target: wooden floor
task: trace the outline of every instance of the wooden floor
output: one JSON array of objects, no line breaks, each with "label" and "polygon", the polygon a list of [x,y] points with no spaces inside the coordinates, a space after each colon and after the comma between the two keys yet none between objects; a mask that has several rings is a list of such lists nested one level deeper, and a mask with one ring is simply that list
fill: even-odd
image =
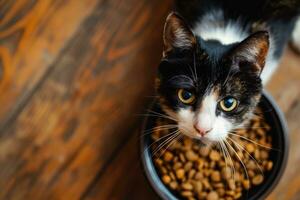
[{"label": "wooden floor", "polygon": [[[138,114],[144,113],[144,109],[153,94],[153,80],[156,68],[161,56],[161,36],[164,19],[171,8],[171,1],[149,0],[45,0],[0,0],[0,199],[99,199],[103,200],[118,199],[157,199],[144,177],[141,167],[138,149],[139,129],[142,119]],[[290,129],[291,147],[287,170],[278,186],[268,199],[300,199],[300,172],[298,166],[300,162],[300,57],[288,49],[285,54],[281,66],[267,88],[274,96],[286,115]]]}]

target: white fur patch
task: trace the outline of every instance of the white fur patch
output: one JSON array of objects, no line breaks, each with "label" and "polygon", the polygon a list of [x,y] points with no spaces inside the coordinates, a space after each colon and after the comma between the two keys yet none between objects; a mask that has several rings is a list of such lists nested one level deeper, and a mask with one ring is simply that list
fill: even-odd
[{"label": "white fur patch", "polygon": [[294,47],[300,52],[300,17],[299,17],[296,23],[295,28],[292,34],[292,42]]},{"label": "white fur patch", "polygon": [[193,30],[194,33],[202,38],[202,39],[207,40],[217,40],[226,45],[226,44],[230,44],[238,42],[240,42],[245,39],[247,35],[242,29],[238,21],[239,20],[235,21],[225,22],[224,16],[222,11],[220,10],[216,10],[218,11],[213,11],[206,15],[202,17],[200,22],[198,22]]},{"label": "white fur patch", "polygon": [[[233,124],[225,118],[221,116],[216,116],[217,102],[217,97],[213,94],[208,94],[203,100],[201,108],[195,113],[189,109],[181,109],[178,113],[178,126],[182,133],[188,136],[193,138],[200,139],[205,142],[208,141],[220,141],[224,139],[228,136],[228,132],[233,128]],[[203,129],[210,130],[206,135],[202,137],[195,129],[194,126],[195,123],[198,123]]]},{"label": "white fur patch", "polygon": [[265,66],[262,72],[261,77],[263,85],[266,85],[271,78],[274,73],[276,70],[278,66],[278,60],[273,59],[270,55],[270,59],[267,59]]}]

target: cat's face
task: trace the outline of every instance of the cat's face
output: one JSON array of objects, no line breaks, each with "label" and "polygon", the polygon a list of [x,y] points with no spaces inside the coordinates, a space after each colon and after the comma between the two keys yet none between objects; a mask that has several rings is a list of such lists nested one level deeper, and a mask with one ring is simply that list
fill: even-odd
[{"label": "cat's face", "polygon": [[234,129],[241,128],[251,117],[256,106],[260,99],[262,87],[260,75],[263,68],[269,47],[268,34],[264,32],[255,33],[240,43],[224,46],[216,41],[204,41],[199,37],[195,37],[192,32],[178,15],[173,13],[168,16],[165,26],[164,35],[164,49],[163,58],[159,67],[159,73],[157,81],[157,89],[162,109],[172,118],[176,120],[179,128],[183,134],[205,141],[220,141],[225,139]]}]

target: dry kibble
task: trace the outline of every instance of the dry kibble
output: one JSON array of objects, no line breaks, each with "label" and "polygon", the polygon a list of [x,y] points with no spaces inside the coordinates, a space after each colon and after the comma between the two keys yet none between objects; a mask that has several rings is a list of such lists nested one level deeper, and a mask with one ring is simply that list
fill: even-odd
[{"label": "dry kibble", "polygon": [[209,183],[208,179],[204,178],[202,181],[202,183],[205,189],[210,189],[211,187],[210,183]]},{"label": "dry kibble", "polygon": [[196,193],[200,194],[202,191],[202,187],[203,189],[202,183],[199,181],[195,181],[194,184],[194,186]]},{"label": "dry kibble", "polygon": [[255,148],[253,144],[249,143],[246,145],[246,149],[249,153],[253,153],[255,150]]},{"label": "dry kibble", "polygon": [[184,147],[184,148],[188,150],[192,148],[193,142],[190,138],[185,137],[183,141]]},{"label": "dry kibble", "polygon": [[169,171],[164,167],[161,167],[161,171],[164,175],[165,174]]},{"label": "dry kibble", "polygon": [[198,194],[198,199],[206,199],[207,197],[207,193],[205,192],[200,192],[202,193]]},{"label": "dry kibble", "polygon": [[220,156],[219,152],[218,152],[214,150],[210,152],[209,157],[212,161],[216,161],[220,160]]},{"label": "dry kibble", "polygon": [[[264,180],[263,172],[272,170],[274,164],[269,155],[270,150],[261,146],[272,148],[272,137],[266,132],[267,128],[262,127],[271,127],[264,122],[262,118],[254,118],[250,124],[253,127],[259,127],[240,130],[236,133],[242,137],[231,137],[235,142],[227,140],[233,149],[227,149],[225,161],[224,157],[224,153],[215,146],[206,146],[183,135],[183,139],[175,142],[172,148],[158,150],[159,157],[154,157],[154,163],[157,168],[163,183],[168,187],[179,195],[178,199],[196,200],[200,199],[215,200],[227,200],[244,199],[243,194],[254,186],[262,184]],[[151,136],[154,141],[158,141],[163,136],[170,133],[165,130],[163,131],[155,131]],[[242,139],[246,137],[262,145],[257,145],[250,141]],[[164,125],[163,121],[158,121],[158,125]],[[242,150],[235,143],[241,144]],[[158,144],[154,144],[153,149],[157,148]],[[241,160],[245,165],[244,167],[241,163]]]},{"label": "dry kibble", "polygon": [[257,168],[257,166],[255,162],[256,161],[250,160],[249,160],[246,166],[248,170],[253,170]]},{"label": "dry kibble", "polygon": [[164,175],[162,178],[162,179],[165,184],[169,184],[171,181],[171,177],[167,175]]},{"label": "dry kibble", "polygon": [[193,152],[195,151],[190,150],[186,152],[186,156],[187,160],[192,161],[194,161],[198,159],[198,155],[195,153]]},{"label": "dry kibble", "polygon": [[260,175],[255,175],[257,176],[253,177],[252,182],[253,185],[258,185],[262,183],[264,179],[263,176],[264,175],[258,174]]},{"label": "dry kibble", "polygon": [[199,151],[199,154],[203,157],[207,157],[208,156],[210,152],[210,148],[206,147],[201,147]]},{"label": "dry kibble", "polygon": [[228,195],[232,197],[235,195],[235,192],[231,190],[225,192],[227,196]]},{"label": "dry kibble", "polygon": [[207,200],[218,200],[219,198],[218,193],[216,191],[213,191],[209,192],[207,196]]},{"label": "dry kibble", "polygon": [[224,188],[221,188],[217,189],[217,192],[220,197],[223,197],[225,193],[225,189]]},{"label": "dry kibble", "polygon": [[211,174],[211,180],[215,182],[217,182],[221,181],[221,176],[219,171],[213,171]]},{"label": "dry kibble", "polygon": [[182,184],[182,188],[185,190],[192,190],[193,189],[193,185],[191,183],[187,182]]},{"label": "dry kibble", "polygon": [[263,150],[260,152],[260,155],[261,159],[266,160],[264,159],[268,159],[268,155],[269,156],[267,151]]},{"label": "dry kibble", "polygon": [[160,159],[158,157],[155,161],[156,165],[157,165],[161,166],[163,163],[164,162]]},{"label": "dry kibble", "polygon": [[180,169],[176,170],[176,177],[179,179],[183,179],[185,175],[185,173],[184,169]]},{"label": "dry kibble", "polygon": [[195,169],[191,169],[188,173],[188,177],[189,179],[193,179],[194,175],[195,177],[196,171]]},{"label": "dry kibble", "polygon": [[224,183],[220,182],[219,183],[215,183],[213,184],[215,188],[224,188]]},{"label": "dry kibble", "polygon": [[254,157],[256,160],[260,160],[260,152],[257,148],[254,152]]},{"label": "dry kibble", "polygon": [[235,190],[236,188],[235,181],[233,179],[229,179],[228,182],[228,186],[231,190]]},{"label": "dry kibble", "polygon": [[248,175],[251,179],[252,178],[255,176],[255,172],[252,170],[248,170]]},{"label": "dry kibble", "polygon": [[181,168],[182,168],[183,164],[182,166],[182,163],[178,162],[176,162],[173,167],[174,170]]},{"label": "dry kibble", "polygon": [[250,181],[248,180],[244,180],[243,179],[242,184],[244,188],[244,189],[248,190],[250,187]]},{"label": "dry kibble", "polygon": [[176,180],[176,177],[174,173],[172,172],[169,173],[169,174],[172,180]]},{"label": "dry kibble", "polygon": [[270,171],[273,167],[273,162],[272,161],[268,161],[265,168],[266,168],[266,170]]},{"label": "dry kibble", "polygon": [[190,171],[193,166],[193,163],[191,162],[187,162],[184,166],[184,170],[187,172],[188,171]]},{"label": "dry kibble", "polygon": [[201,180],[203,178],[203,174],[201,172],[197,172],[195,175],[195,180]]},{"label": "dry kibble", "polygon": [[163,156],[164,161],[170,162],[170,160],[171,162],[173,158],[173,154],[168,151],[164,153],[164,158]]},{"label": "dry kibble", "polygon": [[176,181],[172,181],[169,186],[170,186],[171,189],[176,190],[178,187],[178,183]]},{"label": "dry kibble", "polygon": [[181,162],[185,163],[186,161],[186,160],[183,154],[179,154],[179,158],[181,161]]},{"label": "dry kibble", "polygon": [[180,194],[184,197],[189,197],[193,196],[193,193],[190,191],[184,191]]},{"label": "dry kibble", "polygon": [[204,160],[202,159],[198,159],[197,162],[198,166],[198,170],[201,171],[203,169],[204,165]]},{"label": "dry kibble", "polygon": [[243,193],[239,192],[234,195],[234,199],[238,199],[243,195],[241,194]]},{"label": "dry kibble", "polygon": [[212,171],[210,169],[206,169],[208,170],[205,170],[203,174],[204,174],[205,177],[211,176],[210,175]]},{"label": "dry kibble", "polygon": [[231,177],[231,169],[229,167],[225,167],[222,169],[222,173],[221,171],[223,179],[227,180],[228,179]]}]

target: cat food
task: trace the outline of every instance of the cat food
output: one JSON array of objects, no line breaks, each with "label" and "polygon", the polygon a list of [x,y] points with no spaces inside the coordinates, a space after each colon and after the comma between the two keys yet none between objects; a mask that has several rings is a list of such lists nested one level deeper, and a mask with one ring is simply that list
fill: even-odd
[{"label": "cat food", "polygon": [[[163,183],[180,198],[191,200],[195,199],[222,200],[227,200],[240,199],[243,195],[247,195],[247,191],[253,187],[257,187],[263,183],[265,174],[273,168],[273,162],[270,158],[271,144],[271,138],[267,133],[271,128],[262,118],[257,116],[251,121],[247,130],[241,130],[236,132],[228,138],[226,144],[218,145],[204,145],[199,142],[181,134],[180,139],[170,141],[164,144],[168,137],[167,134],[175,130],[157,130],[151,135],[154,141],[153,150],[154,154],[153,156],[154,162]],[[158,125],[167,124],[170,122],[162,121],[157,121]],[[166,140],[159,141],[164,136]]]}]

